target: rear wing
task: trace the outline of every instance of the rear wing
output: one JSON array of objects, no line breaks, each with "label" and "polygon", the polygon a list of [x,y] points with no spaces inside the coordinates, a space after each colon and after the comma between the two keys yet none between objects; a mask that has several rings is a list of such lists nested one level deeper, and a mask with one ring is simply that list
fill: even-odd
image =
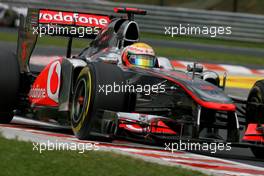
[{"label": "rear wing", "polygon": [[69,40],[67,48],[67,57],[70,57],[71,53],[72,37],[94,39],[102,28],[107,27],[111,20],[109,16],[105,15],[86,13],[74,12],[57,10],[37,9],[29,9],[26,17],[20,15],[20,24],[18,33],[18,37],[17,54],[20,66],[20,72],[30,72],[29,67],[29,63],[30,57],[35,47],[38,37],[42,37],[44,35],[69,37]]},{"label": "rear wing", "polygon": [[110,20],[109,16],[103,15],[93,14],[74,12],[65,11],[49,10],[40,9],[39,12],[39,16],[38,20],[39,26],[39,35],[46,34],[50,35],[65,36],[82,37],[87,38],[94,39],[99,32],[99,30],[105,27],[109,24]]}]

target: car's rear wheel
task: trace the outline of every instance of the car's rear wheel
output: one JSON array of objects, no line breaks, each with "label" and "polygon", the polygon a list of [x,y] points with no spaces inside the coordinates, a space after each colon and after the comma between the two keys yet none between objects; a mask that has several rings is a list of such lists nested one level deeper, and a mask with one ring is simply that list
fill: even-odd
[{"label": "car's rear wheel", "polygon": [[17,96],[19,89],[20,74],[19,70],[19,66],[17,58],[16,59],[15,54],[10,51],[6,51],[4,52],[0,52],[0,123],[10,123],[13,118],[13,111],[15,108],[17,100]]},{"label": "car's rear wheel", "polygon": [[[264,102],[264,80],[260,80],[262,81],[258,81],[253,87],[250,92],[247,100],[248,104],[247,103],[246,121],[247,125],[251,123],[257,124],[259,125],[264,124],[264,110],[263,106],[256,106],[259,104],[263,104]],[[258,158],[264,158],[264,150],[260,148],[258,148],[252,147],[251,149],[254,155]]]},{"label": "car's rear wheel", "polygon": [[11,122],[13,118],[14,115],[13,112],[0,112],[0,123],[3,124],[7,124]]},{"label": "car's rear wheel", "polygon": [[113,84],[114,81],[117,84],[122,84],[124,81],[124,76],[120,68],[115,65],[108,64],[102,63],[91,63],[86,67],[81,70],[77,79],[73,93],[71,107],[71,122],[73,131],[76,136],[80,139],[87,139],[93,137],[90,132],[94,130],[100,121],[100,117],[98,114],[98,110],[123,111],[127,110],[125,104],[126,102],[126,94],[121,92],[118,93],[110,92],[106,96],[105,92],[100,91],[100,87]]}]

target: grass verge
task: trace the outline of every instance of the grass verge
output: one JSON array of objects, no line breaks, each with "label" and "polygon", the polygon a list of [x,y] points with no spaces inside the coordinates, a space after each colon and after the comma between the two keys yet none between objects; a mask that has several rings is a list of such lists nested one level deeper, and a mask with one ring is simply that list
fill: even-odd
[{"label": "grass verge", "polygon": [[69,151],[46,151],[41,154],[35,151],[32,151],[33,145],[29,142],[25,142],[14,140],[10,140],[0,137],[0,161],[1,175],[10,176],[22,175],[33,176],[37,175],[41,176],[54,175],[61,175],[68,176],[77,175],[92,176],[97,175],[104,176],[143,176],[158,176],[162,175],[173,176],[190,176],[194,175],[199,176],[204,176],[204,174],[196,171],[192,171],[178,167],[166,166],[151,163],[138,159],[109,152],[95,151],[91,151],[81,154],[77,152]]},{"label": "grass verge", "polygon": [[[246,64],[253,65],[264,66],[264,61],[263,57],[255,57],[236,54],[231,54],[219,52],[202,51],[196,50],[182,49],[163,47],[154,47],[156,51],[157,55],[163,56],[174,59],[186,59],[186,58],[198,61],[209,61],[209,62],[213,61],[234,64],[241,64],[248,65]],[[54,37],[46,36],[38,39],[38,44],[43,45],[66,47],[67,45],[67,38],[62,39],[61,37]],[[16,34],[0,32],[0,40],[3,41],[15,42],[17,40],[17,36]],[[88,46],[89,42],[89,40],[81,39],[74,39],[73,42],[73,47],[76,48],[84,48]],[[145,35],[145,37],[154,38],[155,35]],[[200,39],[190,39],[190,42],[197,40],[196,43]],[[204,39],[200,41],[202,41],[208,44],[208,40]],[[250,45],[250,42],[246,45],[254,46],[254,44]],[[230,45],[232,45],[232,41],[231,40]],[[158,36],[158,38],[160,37],[162,36]],[[264,45],[263,43],[263,47],[264,49]],[[162,39],[166,39],[166,36],[165,38]]]},{"label": "grass verge", "polygon": [[174,41],[178,41],[194,43],[198,43],[212,45],[220,45],[236,47],[255,48],[264,49],[264,43],[247,42],[243,41],[226,40],[222,39],[210,38],[194,37],[188,36],[178,36],[172,37],[168,35],[162,34],[144,33],[143,32],[141,36],[142,38],[155,39],[165,40]]},{"label": "grass verge", "polygon": [[[144,33],[141,33],[141,38],[154,39],[162,40],[177,41],[206,44],[213,45],[215,44],[218,45],[233,46],[238,47],[255,48],[264,49],[264,43],[245,42],[237,41],[233,41],[218,39],[212,39],[195,37],[181,36],[171,37],[167,35],[160,34],[146,33],[142,32]],[[48,36],[40,38],[40,43],[43,44],[50,44],[52,40],[53,45],[54,45],[65,46],[64,42],[63,45],[61,43],[61,39],[58,39],[58,37],[46,37]],[[4,32],[0,32],[0,40],[5,41],[16,41],[17,39],[17,34],[13,33]],[[80,39],[75,47],[83,47],[87,46],[88,42],[84,39]]]}]

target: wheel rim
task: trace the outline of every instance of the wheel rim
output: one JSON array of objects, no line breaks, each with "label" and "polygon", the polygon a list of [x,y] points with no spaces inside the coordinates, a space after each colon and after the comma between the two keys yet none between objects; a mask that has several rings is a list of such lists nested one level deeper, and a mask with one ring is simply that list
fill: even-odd
[{"label": "wheel rim", "polygon": [[86,81],[85,79],[81,79],[78,83],[76,87],[76,88],[73,99],[72,112],[72,119],[74,123],[78,123],[82,117],[83,114],[85,110],[86,104],[87,94],[88,90]]}]

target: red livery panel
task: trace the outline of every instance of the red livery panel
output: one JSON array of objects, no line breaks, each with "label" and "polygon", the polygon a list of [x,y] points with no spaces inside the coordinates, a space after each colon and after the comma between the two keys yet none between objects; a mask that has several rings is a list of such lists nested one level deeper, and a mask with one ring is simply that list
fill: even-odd
[{"label": "red livery panel", "polygon": [[41,106],[58,106],[58,99],[61,82],[61,63],[62,59],[59,59],[49,64],[40,74],[36,79],[30,90],[29,95],[30,102],[34,105]]},{"label": "red livery panel", "polygon": [[[264,143],[264,138],[263,131],[258,130],[258,124],[255,124],[252,123],[248,124],[248,125],[247,129],[243,138],[244,141],[248,141],[259,142]],[[263,126],[264,128],[264,125],[262,125]]]}]

